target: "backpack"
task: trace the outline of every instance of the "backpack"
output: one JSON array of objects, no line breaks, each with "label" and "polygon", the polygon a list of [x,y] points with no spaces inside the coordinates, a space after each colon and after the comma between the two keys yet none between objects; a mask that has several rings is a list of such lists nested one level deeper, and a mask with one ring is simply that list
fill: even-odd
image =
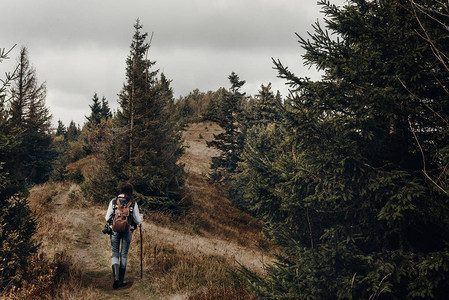
[{"label": "backpack", "polygon": [[134,205],[134,201],[129,201],[125,204],[122,204],[118,197],[113,200],[113,206],[114,212],[112,220],[112,231],[119,233],[125,233],[129,232],[131,228],[132,218],[132,213]]}]

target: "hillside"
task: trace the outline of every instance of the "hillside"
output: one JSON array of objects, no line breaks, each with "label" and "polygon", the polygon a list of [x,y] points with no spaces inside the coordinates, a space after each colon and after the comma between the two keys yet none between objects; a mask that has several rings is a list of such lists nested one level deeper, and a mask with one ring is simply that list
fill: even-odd
[{"label": "hillside", "polygon": [[[192,124],[184,130],[183,138],[186,149],[181,162],[185,164],[186,178],[186,185],[191,197],[192,206],[185,216],[175,218],[161,213],[153,213],[144,216],[143,233],[143,279],[140,279],[140,235],[135,231],[128,259],[127,279],[135,282],[129,289],[112,290],[109,236],[101,234],[107,205],[92,205],[83,199],[80,186],[72,183],[49,183],[34,187],[31,191],[30,202],[39,217],[40,227],[36,237],[41,243],[41,251],[50,257],[64,253],[71,262],[71,270],[74,279],[65,284],[59,295],[65,299],[213,299],[217,297],[232,298],[251,298],[247,291],[233,289],[233,280],[228,270],[241,264],[260,273],[264,273],[264,263],[270,260],[269,256],[261,250],[264,240],[259,223],[248,215],[232,207],[220,188],[208,182],[207,178],[211,157],[216,154],[213,149],[207,148],[206,141],[213,139],[213,134],[219,132],[219,126],[210,122]],[[92,172],[97,159],[91,156],[72,164],[68,169],[80,168],[85,173]]]}]

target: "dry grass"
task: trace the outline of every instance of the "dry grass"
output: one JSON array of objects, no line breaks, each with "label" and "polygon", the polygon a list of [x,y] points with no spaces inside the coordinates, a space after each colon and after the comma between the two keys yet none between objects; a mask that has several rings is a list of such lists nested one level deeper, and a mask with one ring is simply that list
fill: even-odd
[{"label": "dry grass", "polygon": [[75,172],[79,169],[81,170],[84,177],[86,178],[90,176],[94,176],[97,173],[99,165],[99,159],[94,155],[90,155],[70,164],[66,166],[65,172],[68,174]]},{"label": "dry grass", "polygon": [[252,294],[248,293],[246,289],[242,287],[221,287],[219,288],[210,288],[206,290],[197,292],[189,296],[189,300],[230,300],[228,299],[237,300],[254,300],[258,298]]},{"label": "dry grass", "polygon": [[229,200],[224,196],[226,193],[207,181],[207,178],[194,174],[189,174],[186,183],[194,200],[193,206],[187,215],[186,219],[197,233],[206,235],[235,241],[239,244],[249,246],[248,242],[256,241],[258,236],[262,229],[262,224],[257,220],[232,206]]},{"label": "dry grass", "polygon": [[[145,267],[144,272],[144,277],[145,289],[156,298],[168,295],[182,295],[182,298],[201,299],[215,299],[213,298],[207,298],[205,295],[243,294],[250,296],[248,292],[237,283],[233,275],[234,266],[230,265],[224,256],[212,254],[194,253],[180,249],[176,246],[164,241],[156,241],[146,234],[145,234],[143,263]],[[130,255],[131,262],[137,262],[139,258],[137,248],[141,238],[136,236],[134,250]],[[244,299],[242,298],[226,298],[220,297],[217,299]]]},{"label": "dry grass", "polygon": [[87,224],[80,216],[84,215],[89,218],[89,212],[86,208],[88,204],[82,196],[79,185],[71,183],[61,182],[53,183],[49,182],[32,188],[28,199],[38,221],[38,229],[34,237],[40,245],[39,252],[41,257],[46,257],[45,261],[40,261],[37,267],[32,267],[31,271],[36,270],[35,280],[26,284],[22,290],[12,291],[11,297],[17,299],[101,299],[102,291],[92,287],[88,279],[84,276],[83,269],[85,262],[80,261],[76,255],[79,249],[89,241],[89,228],[92,224]]},{"label": "dry grass", "polygon": [[64,252],[56,254],[53,259],[48,259],[43,253],[35,255],[31,260],[27,275],[32,279],[23,283],[22,288],[12,287],[7,293],[8,299],[80,299],[84,297],[89,297],[86,299],[96,299],[97,294],[91,290],[82,288],[84,281],[81,270],[75,265],[71,257]]},{"label": "dry grass", "polygon": [[193,202],[193,206],[189,212],[181,222],[189,228],[195,233],[235,241],[242,245],[248,245],[249,241],[257,241],[263,225],[255,219],[233,207],[230,202],[226,197],[226,191],[221,190],[219,186],[212,184],[208,181],[208,175],[210,171],[211,158],[218,155],[219,151],[213,148],[208,148],[206,142],[214,139],[214,136],[222,131],[218,124],[210,121],[190,124],[186,128],[183,135],[184,144],[188,146],[181,160],[185,164],[186,176],[186,186],[191,198]]},{"label": "dry grass", "polygon": [[[85,203],[79,192],[79,186],[75,184],[59,183],[50,183],[33,188],[29,199],[39,218],[39,228],[36,237],[41,244],[40,252],[48,254],[49,258],[56,258],[61,251],[66,251],[83,273],[83,279],[71,275],[56,288],[52,289],[51,293],[42,293],[44,299],[48,299],[57,294],[57,298],[66,299],[98,299],[105,298],[105,290],[112,289],[112,284],[109,261],[110,257],[110,248],[108,236],[100,234],[102,220],[106,207],[90,206],[89,209],[83,208],[81,204]],[[219,255],[209,254],[192,255],[191,249],[183,247],[174,240],[183,236],[182,232],[170,231],[170,238],[162,226],[154,230],[151,224],[144,224],[144,253],[145,279],[134,288],[133,293],[139,297],[145,294],[163,298],[167,295],[176,294],[185,296],[194,291],[203,290],[206,294],[208,289],[215,291],[229,289],[233,286],[231,277],[227,270],[231,268],[225,257]],[[139,249],[140,237],[136,232],[131,247],[129,258],[128,278],[137,282],[138,277],[140,254]],[[27,286],[27,290],[16,291],[15,295],[24,299],[31,295],[35,295],[39,290]],[[67,274],[77,274],[75,269],[66,268]],[[36,277],[42,284],[48,277]],[[189,244],[189,239],[184,237],[184,242]],[[161,213],[160,218],[165,218]]]},{"label": "dry grass", "polygon": [[54,202],[58,197],[61,193],[63,193],[65,189],[69,187],[69,184],[48,182],[44,184],[36,186],[30,191],[30,195],[28,199],[29,199],[31,207],[35,210],[37,214],[40,214],[42,209],[52,208],[54,206]]},{"label": "dry grass", "polygon": [[[185,143],[189,145],[182,159],[187,171],[186,184],[192,203],[191,209],[182,216],[171,216],[166,214],[155,212],[145,216],[143,227],[143,248],[144,278],[140,281],[140,235],[136,232],[133,237],[128,260],[127,278],[135,283],[129,290],[113,290],[110,266],[110,244],[108,236],[101,233],[106,206],[93,205],[84,199],[78,184],[71,183],[47,183],[33,188],[29,197],[30,205],[38,217],[39,229],[35,236],[41,244],[40,250],[52,261],[62,253],[66,253],[65,279],[59,282],[46,299],[54,298],[67,299],[256,299],[238,284],[232,272],[240,263],[255,271],[264,272],[263,263],[271,260],[260,247],[263,236],[260,223],[246,214],[232,207],[224,192],[218,187],[208,182],[207,177],[211,156],[217,154],[215,149],[206,148],[206,141],[211,139],[220,130],[217,124],[208,122],[189,125],[184,135]],[[70,173],[80,169],[85,177],[93,176],[99,163],[97,157],[89,156],[68,166],[66,171]]]},{"label": "dry grass", "polygon": [[29,200],[31,209],[34,211],[38,222],[38,230],[34,237],[41,245],[40,249],[52,258],[55,253],[64,251],[72,241],[71,237],[74,225],[69,213],[66,213],[66,208],[79,206],[83,200],[74,196],[79,194],[79,186],[75,184],[61,182],[63,183],[46,183],[42,185],[35,186],[30,192]]}]

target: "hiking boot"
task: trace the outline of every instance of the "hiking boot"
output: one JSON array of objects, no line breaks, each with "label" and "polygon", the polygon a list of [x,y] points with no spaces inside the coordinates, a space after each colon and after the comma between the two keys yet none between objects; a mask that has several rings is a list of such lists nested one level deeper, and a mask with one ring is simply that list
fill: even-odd
[{"label": "hiking boot", "polygon": [[114,289],[117,289],[119,286],[119,281],[120,283],[119,276],[119,266],[118,264],[114,264],[113,266],[112,264],[113,277],[114,281],[113,286]]},{"label": "hiking boot", "polygon": [[123,287],[131,285],[131,282],[124,282],[124,278],[126,270],[126,268],[119,268],[119,281],[118,285],[119,287]]}]

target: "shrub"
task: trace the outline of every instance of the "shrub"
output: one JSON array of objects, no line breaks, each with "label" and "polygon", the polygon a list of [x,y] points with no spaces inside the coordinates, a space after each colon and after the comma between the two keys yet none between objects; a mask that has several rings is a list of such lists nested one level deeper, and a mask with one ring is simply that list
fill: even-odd
[{"label": "shrub", "polygon": [[38,247],[32,239],[33,236],[36,231],[36,221],[29,208],[29,204],[26,199],[15,196],[5,201],[2,201],[0,208],[0,290],[10,286],[20,286],[28,268],[29,260],[32,254],[36,252]]},{"label": "shrub", "polygon": [[75,171],[70,173],[66,176],[67,180],[71,181],[75,183],[80,184],[85,180],[84,176],[80,167],[78,166]]},{"label": "shrub", "polygon": [[61,252],[56,254],[52,261],[47,258],[44,253],[32,255],[26,275],[19,286],[15,285],[12,286],[7,293],[10,298],[15,299],[48,299],[55,298],[59,287],[64,283],[72,281],[80,281],[81,277],[81,272],[75,268],[71,257],[64,252]]}]

